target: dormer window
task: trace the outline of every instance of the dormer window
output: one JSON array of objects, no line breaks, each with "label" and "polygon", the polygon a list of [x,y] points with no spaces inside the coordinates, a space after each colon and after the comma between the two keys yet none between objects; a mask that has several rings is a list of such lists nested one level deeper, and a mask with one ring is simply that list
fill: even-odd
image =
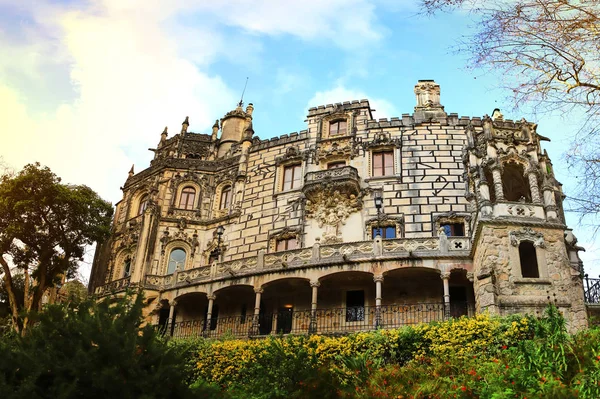
[{"label": "dormer window", "polygon": [[347,131],[347,121],[345,120],[336,120],[338,121],[333,121],[329,123],[329,135],[330,137],[346,135]]}]

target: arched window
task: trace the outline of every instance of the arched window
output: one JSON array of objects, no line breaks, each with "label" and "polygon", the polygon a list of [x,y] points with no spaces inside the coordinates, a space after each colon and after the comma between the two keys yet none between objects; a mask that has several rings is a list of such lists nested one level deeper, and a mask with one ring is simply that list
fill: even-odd
[{"label": "arched window", "polygon": [[517,164],[509,163],[504,166],[504,170],[502,176],[503,190],[506,201],[517,202],[531,202],[531,196],[529,183],[525,177],[523,167]]},{"label": "arched window", "polygon": [[148,203],[148,195],[143,195],[139,202],[138,212],[138,216],[143,214],[147,207]]},{"label": "arched window", "polygon": [[179,207],[181,209],[192,210],[194,205],[196,193],[196,190],[192,187],[185,187],[182,191],[180,196]]},{"label": "arched window", "polygon": [[536,253],[536,249],[532,242],[526,241],[522,241],[519,245],[519,254],[521,270],[522,277],[527,278],[539,278],[539,271]]},{"label": "arched window", "polygon": [[232,192],[232,188],[231,186],[227,186],[225,187],[224,187],[221,193],[220,206],[219,210],[220,209],[227,209],[229,208],[231,204]]},{"label": "arched window", "polygon": [[185,265],[186,257],[186,251],[181,248],[176,248],[170,252],[168,265],[167,274],[171,274],[178,270],[183,270]]},{"label": "arched window", "polygon": [[124,260],[124,265],[123,270],[124,268],[123,277],[126,278],[124,277],[129,277],[131,273],[131,259],[132,258],[128,257]]}]

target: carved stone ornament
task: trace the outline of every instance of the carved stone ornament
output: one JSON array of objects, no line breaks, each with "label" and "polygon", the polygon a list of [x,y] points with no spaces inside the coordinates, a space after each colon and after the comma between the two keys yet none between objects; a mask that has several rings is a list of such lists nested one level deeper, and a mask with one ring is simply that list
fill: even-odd
[{"label": "carved stone ornament", "polygon": [[440,107],[440,86],[432,81],[421,81],[414,87],[414,92],[417,98],[417,105],[415,109],[423,108],[427,108]]},{"label": "carved stone ornament", "polygon": [[130,248],[137,244],[139,239],[141,228],[141,222],[135,219],[134,219],[127,222],[126,225],[125,230],[121,238],[120,244],[118,249],[126,248]]},{"label": "carved stone ornament", "polygon": [[362,209],[362,196],[346,195],[337,190],[333,191],[325,189],[313,195],[312,200],[307,200],[305,209],[309,218],[313,218],[318,222],[319,228],[325,226],[325,231],[323,237],[325,243],[337,242],[341,242],[340,228],[346,221],[350,214]]},{"label": "carved stone ornament", "polygon": [[534,231],[533,229],[526,227],[517,231],[512,231],[509,233],[510,241],[511,245],[518,247],[522,241],[527,241],[532,242],[535,247],[545,248],[545,242],[542,233]]},{"label": "carved stone ornament", "polygon": [[316,151],[316,160],[320,161],[324,159],[335,157],[340,158],[352,159],[358,152],[354,143],[354,140],[350,138],[344,138],[340,139],[331,139],[328,141],[324,141],[319,143]]},{"label": "carved stone ornament", "polygon": [[509,205],[507,211],[510,215],[514,216],[529,217],[533,217],[535,214],[535,212],[531,206],[527,205],[518,204],[516,205]]},{"label": "carved stone ornament", "polygon": [[370,141],[366,141],[362,143],[362,148],[366,151],[372,148],[383,147],[388,146],[392,146],[396,148],[401,148],[402,144],[402,140],[398,138],[394,139],[391,138],[391,133],[379,132],[374,135],[374,138]]}]

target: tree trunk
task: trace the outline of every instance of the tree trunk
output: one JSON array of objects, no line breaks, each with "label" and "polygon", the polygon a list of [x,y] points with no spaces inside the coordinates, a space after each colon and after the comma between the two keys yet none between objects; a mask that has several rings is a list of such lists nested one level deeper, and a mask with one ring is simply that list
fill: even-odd
[{"label": "tree trunk", "polygon": [[5,286],[8,296],[9,304],[11,311],[13,324],[16,332],[20,333],[19,319],[18,314],[18,307],[15,294],[14,294],[12,277],[10,272],[10,268],[8,264],[5,260],[1,254],[0,257],[0,263],[4,271],[5,276],[4,281]]}]

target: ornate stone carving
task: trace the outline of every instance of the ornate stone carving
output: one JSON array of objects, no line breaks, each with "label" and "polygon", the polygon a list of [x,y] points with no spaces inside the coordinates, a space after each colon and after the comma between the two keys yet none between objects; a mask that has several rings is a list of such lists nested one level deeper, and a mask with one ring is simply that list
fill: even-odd
[{"label": "ornate stone carving", "polygon": [[512,231],[509,233],[510,241],[511,245],[518,247],[522,241],[528,241],[532,242],[535,247],[545,248],[545,243],[544,238],[542,233],[534,231],[533,229],[526,227],[516,231]]},{"label": "ornate stone carving", "polygon": [[352,213],[362,209],[362,196],[350,195],[343,194],[337,190],[333,191],[326,188],[311,197],[311,200],[307,200],[305,209],[307,213],[307,217],[316,219],[320,228],[325,226],[326,230],[323,235],[324,243],[340,242],[341,240],[339,229],[341,225],[345,224],[347,218]]},{"label": "ornate stone carving", "polygon": [[417,98],[417,105],[415,108],[416,111],[420,108],[427,108],[440,107],[440,86],[432,81],[420,81],[416,86],[415,84],[414,92]]},{"label": "ornate stone carving", "polygon": [[507,211],[510,215],[514,216],[529,217],[533,217],[535,213],[534,208],[528,205],[517,204],[519,205],[512,205],[512,204],[508,206]]}]

